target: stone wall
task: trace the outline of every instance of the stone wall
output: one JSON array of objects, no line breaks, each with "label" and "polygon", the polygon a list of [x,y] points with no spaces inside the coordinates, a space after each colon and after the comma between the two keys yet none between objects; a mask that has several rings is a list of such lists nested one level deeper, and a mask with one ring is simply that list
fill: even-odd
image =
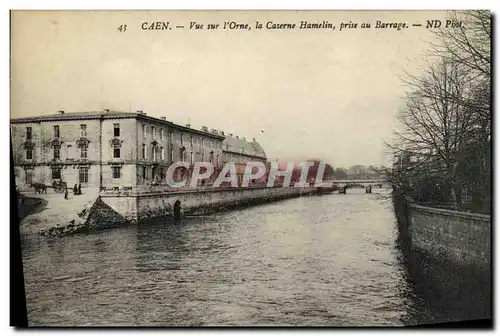
[{"label": "stone wall", "polygon": [[200,191],[185,191],[165,193],[145,193],[125,192],[113,194],[111,193],[101,195],[102,201],[118,213],[128,220],[138,220],[172,215],[175,203],[180,202],[183,215],[206,213],[212,212],[231,207],[249,204],[263,203],[286,198],[297,197],[301,195],[306,195],[315,192],[315,188],[311,187],[303,188],[282,188],[278,187],[274,188],[262,188],[250,187],[248,188],[237,188],[215,189]]},{"label": "stone wall", "polygon": [[491,223],[490,216],[420,206],[409,202],[408,207],[408,230],[411,241],[412,248],[430,255],[434,258],[450,259],[455,262],[462,265],[473,264],[490,265],[491,255]]}]

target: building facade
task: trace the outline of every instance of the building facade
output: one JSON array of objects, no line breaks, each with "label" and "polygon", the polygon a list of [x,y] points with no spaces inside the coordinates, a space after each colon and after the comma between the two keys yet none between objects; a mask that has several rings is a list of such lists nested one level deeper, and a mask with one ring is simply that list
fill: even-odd
[{"label": "building facade", "polygon": [[[247,141],[246,138],[241,138],[230,133],[225,136],[223,143],[223,163],[231,162],[235,162],[238,185],[241,185],[246,168],[247,162],[260,162],[267,166],[267,158],[264,150],[260,144],[256,142],[255,138],[251,141]],[[250,185],[255,184],[260,184],[265,183],[266,179],[265,174],[262,178],[250,181]]]},{"label": "building facade", "polygon": [[[66,113],[60,110],[57,114],[34,117],[11,119],[11,139],[17,187],[21,190],[28,190],[34,182],[49,185],[61,181],[66,183],[70,189],[77,183],[87,188],[128,190],[150,184],[166,184],[166,171],[173,162],[178,161],[194,162],[211,160],[215,163],[222,160],[222,142],[224,137],[216,133],[178,125],[161,118],[148,117],[144,112],[119,112],[106,110],[98,112],[86,112]],[[191,172],[178,170],[181,179]]]}]

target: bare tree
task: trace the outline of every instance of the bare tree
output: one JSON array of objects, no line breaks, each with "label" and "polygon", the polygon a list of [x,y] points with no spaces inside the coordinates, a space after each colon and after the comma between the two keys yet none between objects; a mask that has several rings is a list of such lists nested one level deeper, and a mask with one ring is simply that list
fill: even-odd
[{"label": "bare tree", "polygon": [[405,81],[410,89],[406,96],[406,106],[400,111],[398,117],[403,129],[397,133],[398,140],[393,148],[401,155],[407,156],[411,164],[411,169],[405,171],[409,180],[414,180],[423,175],[434,174],[442,176],[443,180],[450,190],[452,200],[457,208],[461,202],[460,198],[461,192],[455,173],[458,162],[457,155],[467,136],[467,132],[471,129],[473,119],[460,102],[465,99],[469,90],[471,72],[459,63],[442,58],[433,63],[429,63],[423,75],[418,77],[409,75]]},{"label": "bare tree", "polygon": [[[455,208],[460,209],[462,204],[462,191],[475,190],[482,190],[480,198],[489,199],[489,158],[491,142],[491,106],[490,102],[491,68],[491,13],[487,11],[465,11],[451,13],[449,20],[462,23],[437,31],[438,43],[431,44],[431,48],[427,66],[423,74],[418,76],[409,75],[403,80],[409,87],[405,101],[405,106],[399,113],[399,119],[402,129],[396,133],[396,140],[389,147],[399,159],[398,164],[389,175],[393,183],[401,187],[410,189],[427,178],[438,176],[448,190]],[[474,174],[486,174],[488,178],[477,178]]]},{"label": "bare tree", "polygon": [[451,12],[448,19],[461,24],[443,28],[436,33],[438,38],[438,43],[432,45],[431,51],[447,60],[460,63],[470,70],[475,72],[476,76],[485,77],[491,80],[491,12],[488,10],[477,10],[473,11],[465,11]]}]

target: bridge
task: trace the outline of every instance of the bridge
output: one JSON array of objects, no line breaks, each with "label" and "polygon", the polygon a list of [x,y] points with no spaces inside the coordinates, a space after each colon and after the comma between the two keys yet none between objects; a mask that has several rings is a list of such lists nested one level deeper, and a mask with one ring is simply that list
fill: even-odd
[{"label": "bridge", "polygon": [[377,184],[385,184],[389,182],[385,179],[350,179],[348,180],[327,180],[322,182],[326,185],[335,185],[339,186],[350,185],[356,185],[367,186]]},{"label": "bridge", "polygon": [[345,194],[347,189],[352,188],[365,188],[367,193],[371,193],[371,188],[378,186],[382,187],[384,185],[389,183],[386,179],[350,179],[348,180],[329,180],[323,181],[323,186],[328,187],[334,187],[338,188],[339,192]]}]

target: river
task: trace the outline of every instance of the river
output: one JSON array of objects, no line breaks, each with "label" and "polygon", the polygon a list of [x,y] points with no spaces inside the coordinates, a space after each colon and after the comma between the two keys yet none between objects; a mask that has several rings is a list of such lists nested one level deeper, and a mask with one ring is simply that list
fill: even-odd
[{"label": "river", "polygon": [[449,312],[434,309],[434,305],[416,291],[399,248],[397,227],[388,192],[379,189],[370,194],[354,189],[343,195],[308,196],[201,217],[186,218],[181,221],[158,220],[103,232],[52,239],[41,237],[25,237],[22,241],[28,320],[30,325],[69,326],[139,325],[188,326],[286,326],[290,325],[313,326],[389,326],[446,321],[454,318]]}]

